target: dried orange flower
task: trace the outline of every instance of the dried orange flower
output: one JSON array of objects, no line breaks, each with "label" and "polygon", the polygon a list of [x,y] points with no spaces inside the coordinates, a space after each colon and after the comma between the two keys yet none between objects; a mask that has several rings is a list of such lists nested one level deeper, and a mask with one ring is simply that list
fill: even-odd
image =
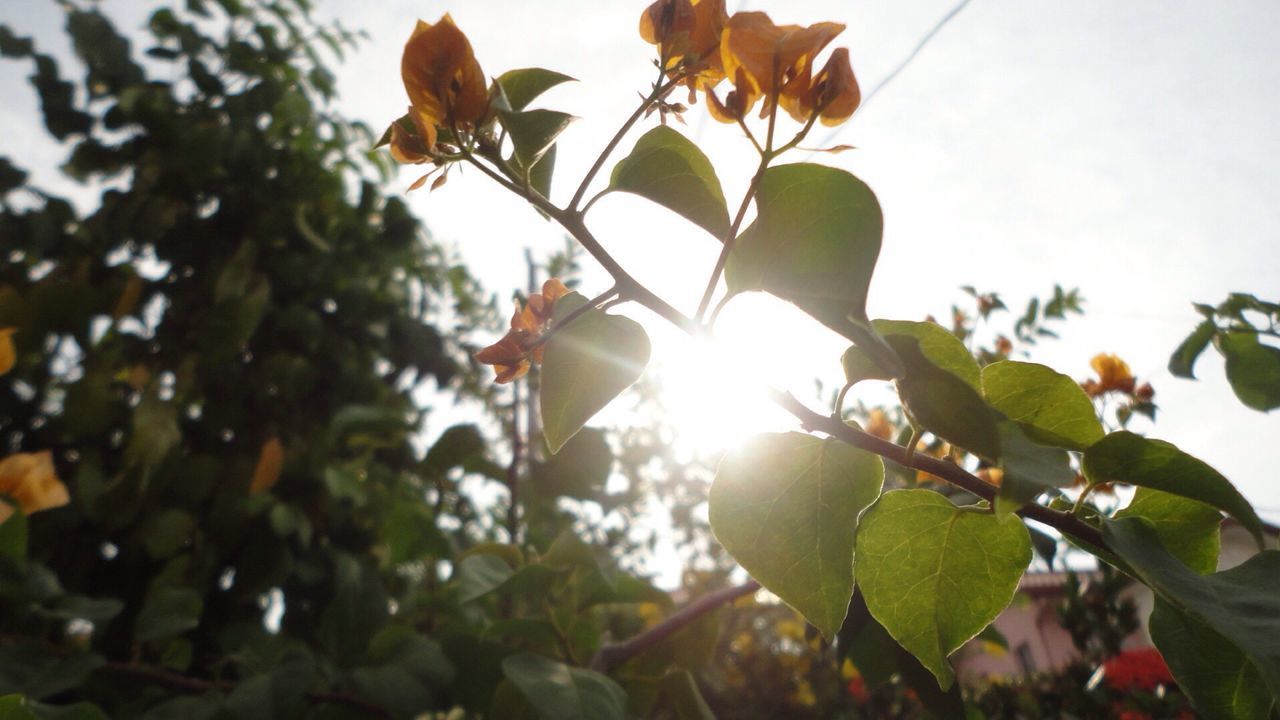
[{"label": "dried orange flower", "polygon": [[1003,481],[1004,473],[1002,469],[997,467],[987,467],[977,470],[976,476],[993,486],[1000,487]]},{"label": "dried orange flower", "polygon": [[690,89],[690,102],[696,100],[696,89],[713,86],[725,77],[719,48],[723,31],[729,19],[723,0],[657,0],[641,14],[639,32],[645,41],[658,46],[660,54],[665,60],[666,69],[684,74],[684,84]]},{"label": "dried orange flower", "polygon": [[421,162],[434,152],[439,128],[470,130],[487,115],[489,107],[489,96],[484,74],[475,58],[469,41],[454,23],[450,15],[446,14],[434,25],[419,20],[404,49],[402,60],[402,79],[411,104],[409,116],[419,136],[415,143],[405,128],[392,124],[392,153],[401,162]]},{"label": "dried orange flower", "polygon": [[[26,515],[62,506],[69,503],[69,495],[65,486],[57,476],[50,450],[33,453],[19,453],[11,455],[0,462],[0,495],[6,495],[16,501]],[[10,505],[0,501],[0,523],[14,512]]]},{"label": "dried orange flower", "polygon": [[1103,353],[1093,357],[1090,364],[1099,377],[1097,381],[1090,379],[1082,383],[1082,387],[1090,397],[1095,397],[1111,391],[1119,391],[1129,394],[1133,394],[1135,381],[1128,365],[1116,355]]},{"label": "dried orange flower", "polygon": [[861,93],[849,59],[848,49],[838,47],[832,54],[823,68],[813,78],[803,92],[797,92],[788,94],[784,93],[780,99],[781,104],[797,122],[807,122],[816,112],[823,125],[834,126],[848,120],[857,109],[861,101]]},{"label": "dried orange flower", "polygon": [[283,468],[284,458],[284,448],[279,439],[272,437],[264,443],[261,448],[259,458],[253,474],[249,490],[250,495],[258,494],[272,488],[279,479]]},{"label": "dried orange flower", "polygon": [[541,363],[543,350],[540,339],[551,323],[555,302],[570,292],[557,277],[544,282],[541,293],[532,293],[524,306],[517,301],[508,332],[497,342],[476,352],[475,358],[482,363],[493,365],[497,373],[496,382],[503,384],[518,379],[527,373],[533,363]]},{"label": "dried orange flower", "polygon": [[[720,50],[724,73],[735,85],[733,100],[721,106],[730,110],[731,120],[740,119],[762,97],[767,99],[763,111],[766,116],[780,97],[786,97],[785,104],[797,104],[810,89],[812,68],[816,55],[844,29],[843,24],[826,22],[804,27],[793,25],[776,26],[764,12],[740,12],[730,18],[721,37]],[[712,113],[722,120],[722,114]]]},{"label": "dried orange flower", "polygon": [[16,362],[16,350],[11,336],[16,332],[16,328],[0,328],[0,375],[6,374],[12,369]]}]

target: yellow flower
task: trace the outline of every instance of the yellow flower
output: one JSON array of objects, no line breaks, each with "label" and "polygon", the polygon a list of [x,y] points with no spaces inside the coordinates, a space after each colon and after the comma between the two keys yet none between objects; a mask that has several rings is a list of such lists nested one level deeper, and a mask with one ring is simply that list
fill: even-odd
[{"label": "yellow flower", "polygon": [[1133,394],[1135,381],[1128,365],[1120,358],[1113,354],[1101,353],[1092,358],[1090,364],[1099,377],[1098,381],[1086,380],[1082,385],[1087,394],[1093,397],[1112,391],[1119,391]]},{"label": "yellow flower", "polygon": [[744,112],[751,109],[759,97],[767,98],[763,111],[766,116],[780,96],[788,96],[788,102],[794,102],[809,89],[812,66],[816,55],[844,29],[843,24],[825,22],[806,27],[791,25],[778,26],[763,12],[740,12],[730,18],[721,37],[721,57],[725,75],[733,81],[738,98],[737,102]]},{"label": "yellow flower", "polygon": [[0,328],[0,375],[8,374],[14,366],[16,362],[16,350],[11,336],[16,332],[16,328]]},{"label": "yellow flower", "polygon": [[[6,495],[16,501],[27,515],[69,504],[69,495],[65,486],[57,476],[50,450],[33,453],[16,453],[0,461],[0,495]],[[0,501],[0,523],[12,514],[12,507]]]},{"label": "yellow flower", "polygon": [[421,136],[423,145],[429,153],[436,144],[438,127],[470,130],[488,111],[488,92],[484,74],[475,58],[469,41],[454,23],[450,15],[446,14],[434,25],[419,20],[404,49],[402,60],[402,79],[412,107],[411,117]]},{"label": "yellow flower", "polygon": [[248,492],[253,495],[269,490],[276,484],[282,472],[284,459],[284,449],[279,439],[273,437],[266,441],[261,448],[259,457]]},{"label": "yellow flower", "polygon": [[870,410],[868,417],[865,430],[869,434],[887,441],[893,433],[893,426],[889,421],[885,412],[879,408]]}]

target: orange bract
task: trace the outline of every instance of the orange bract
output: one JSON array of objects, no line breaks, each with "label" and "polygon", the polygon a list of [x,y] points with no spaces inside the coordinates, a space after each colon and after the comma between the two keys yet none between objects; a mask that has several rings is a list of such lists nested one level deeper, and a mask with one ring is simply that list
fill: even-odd
[{"label": "orange bract", "polygon": [[860,90],[850,62],[847,48],[836,48],[823,68],[816,74],[803,92],[783,95],[780,99],[781,104],[797,122],[806,122],[816,112],[824,125],[838,125],[851,117],[861,102]]},{"label": "orange bract", "polygon": [[[69,503],[69,495],[65,486],[56,475],[51,452],[42,451],[35,453],[19,453],[11,455],[0,462],[0,495],[6,495],[17,501],[25,515],[62,506]],[[12,512],[10,505],[0,502],[0,521],[6,519]]]},{"label": "orange bract", "polygon": [[1135,381],[1128,365],[1120,358],[1113,354],[1101,353],[1092,358],[1090,364],[1099,377],[1098,381],[1088,380],[1081,384],[1086,393],[1093,397],[1112,391],[1117,391],[1133,394]]},{"label": "orange bract", "polygon": [[[488,94],[486,80],[466,37],[457,27],[450,15],[446,14],[434,25],[419,20],[405,47],[402,59],[402,79],[412,107],[410,114],[428,153],[435,147],[438,127],[470,129],[488,112]],[[404,152],[405,145],[402,141],[400,151],[408,157],[413,156]]]},{"label": "orange bract", "polygon": [[639,31],[642,38],[659,47],[659,51],[666,61],[666,68],[672,70],[679,68],[686,77],[684,83],[690,90],[690,102],[696,97],[693,93],[700,88],[713,86],[725,77],[719,48],[723,31],[729,19],[723,0],[657,0],[641,14]]},{"label": "orange bract", "polygon": [[[797,97],[807,90],[813,62],[817,54],[845,28],[842,24],[825,22],[806,27],[791,25],[776,26],[764,12],[741,12],[730,18],[721,40],[722,63],[727,76],[733,78],[738,92],[747,91],[739,82],[737,70],[742,69],[749,84],[751,94],[773,99],[781,95]],[[754,97],[747,105],[754,105]]]},{"label": "orange bract", "polygon": [[543,333],[551,323],[555,302],[570,292],[557,277],[544,282],[541,293],[532,293],[524,307],[517,300],[508,332],[497,342],[478,351],[474,356],[481,363],[493,365],[497,373],[496,382],[503,384],[524,376],[534,363],[541,363],[543,346],[540,342]]},{"label": "orange bract", "polygon": [[0,328],[0,375],[4,375],[12,369],[16,362],[16,350],[11,336],[16,332],[16,328]]}]

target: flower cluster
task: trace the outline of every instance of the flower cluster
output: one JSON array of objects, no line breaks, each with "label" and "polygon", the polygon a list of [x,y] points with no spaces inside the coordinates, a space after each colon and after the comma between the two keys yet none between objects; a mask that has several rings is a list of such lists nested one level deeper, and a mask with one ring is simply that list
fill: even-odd
[{"label": "flower cluster", "polygon": [[[645,40],[657,46],[668,75],[683,82],[692,94],[698,89],[705,90],[711,115],[722,122],[739,122],[763,99],[760,117],[767,117],[780,106],[798,122],[807,123],[817,119],[828,125],[836,125],[850,118],[862,100],[846,48],[837,48],[820,69],[816,69],[816,57],[844,28],[843,24],[824,22],[809,26],[777,25],[763,12],[739,12],[730,17],[725,13],[723,0],[657,0],[641,15],[640,34]],[[725,78],[734,86],[722,102],[714,88]]]},{"label": "flower cluster", "polygon": [[497,342],[477,352],[474,357],[482,363],[494,366],[497,373],[496,382],[507,383],[524,376],[533,363],[541,363],[543,350],[542,341],[543,333],[549,328],[553,315],[554,303],[570,292],[557,277],[544,282],[541,293],[532,293],[523,307],[517,300],[508,332]]},{"label": "flower cluster", "polygon": [[[56,474],[51,452],[43,451],[35,453],[17,453],[0,460],[0,494],[16,501],[26,515],[66,505],[69,501],[68,491]],[[13,512],[13,508],[7,503],[0,500],[0,522],[4,522]]]},{"label": "flower cluster", "polygon": [[1158,650],[1152,648],[1126,651],[1105,661],[1103,665],[1105,680],[1108,686],[1117,690],[1131,690],[1138,689],[1151,692],[1161,685],[1171,685],[1174,681],[1168,667]]}]

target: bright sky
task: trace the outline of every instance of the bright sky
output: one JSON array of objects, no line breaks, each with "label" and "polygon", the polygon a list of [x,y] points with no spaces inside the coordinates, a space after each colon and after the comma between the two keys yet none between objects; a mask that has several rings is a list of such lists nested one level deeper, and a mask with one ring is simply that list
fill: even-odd
[{"label": "bright sky", "polygon": [[[1198,365],[1199,383],[1175,379],[1164,370],[1169,354],[1197,322],[1191,301],[1216,303],[1235,290],[1280,299],[1280,95],[1280,5],[1266,0],[1227,3],[1089,0],[1070,3],[973,0],[837,138],[859,149],[817,160],[852,170],[876,191],[887,217],[884,246],[871,291],[871,316],[913,319],[945,314],[965,283],[1001,292],[1014,308],[1060,284],[1082,289],[1088,315],[1065,325],[1062,340],[1038,347],[1032,358],[1082,379],[1095,352],[1116,352],[1155,387],[1161,412],[1151,434],[1175,443],[1226,473],[1267,518],[1280,522],[1280,494],[1269,453],[1280,434],[1280,412],[1267,416],[1240,406],[1223,379],[1221,362],[1211,350]],[[582,80],[549,93],[542,104],[582,117],[562,138],[554,200],[561,202],[650,82],[652,50],[635,32],[642,2],[388,1],[322,0],[319,6],[372,37],[339,73],[342,109],[380,129],[407,105],[398,74],[400,52],[416,17],[433,22],[448,10],[469,38],[487,75],[533,64],[565,72]],[[439,238],[455,244],[488,286],[503,295],[524,284],[523,251],[550,252],[562,244],[564,235],[475,172],[454,176],[440,192],[414,192],[409,202]],[[638,198],[611,195],[594,208],[588,222],[623,265],[678,307],[692,314],[719,246],[704,233]],[[739,350],[729,358],[743,374],[786,386],[814,404],[812,378],[838,386],[843,342],[791,307],[763,298],[742,298],[724,310],[719,332]],[[953,4],[928,2],[790,0],[746,3],[786,24],[836,20],[849,26],[835,44],[848,46],[865,93],[891,71]],[[25,74],[0,65],[0,135],[20,166],[54,168],[62,157],[56,145],[36,143],[35,104]],[[751,149],[733,129],[708,120],[701,103],[688,112],[686,132],[712,157],[734,208],[753,165]],[[2,0],[6,10],[30,5],[31,12],[3,20],[60,48],[57,12],[37,0]],[[703,421],[721,426],[720,442],[744,432],[787,427],[786,419],[742,408],[747,400]],[[623,310],[653,329],[656,364],[679,367],[683,341],[637,308]],[[151,4],[138,0],[106,0],[103,5],[126,29],[140,26]],[[606,276],[592,268],[583,285],[589,295],[608,287]],[[51,187],[57,175],[48,168],[36,176]],[[397,181],[402,190],[417,176],[410,168]]]}]

